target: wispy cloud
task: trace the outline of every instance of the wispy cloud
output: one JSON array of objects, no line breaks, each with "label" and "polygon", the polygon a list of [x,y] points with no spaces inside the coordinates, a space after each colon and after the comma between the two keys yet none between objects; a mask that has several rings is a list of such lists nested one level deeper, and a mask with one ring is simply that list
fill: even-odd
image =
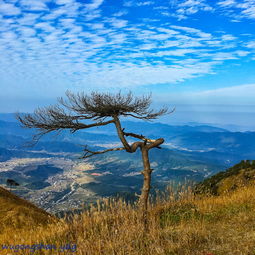
[{"label": "wispy cloud", "polygon": [[23,10],[33,11],[37,11],[48,10],[48,8],[46,4],[45,5],[45,1],[39,0],[21,0],[19,3],[21,6]]},{"label": "wispy cloud", "polygon": [[[188,92],[170,93],[167,95],[160,95],[159,97],[162,101],[167,102],[171,102],[178,105],[180,102],[186,104],[190,105],[190,109],[192,110],[192,105],[198,108],[199,111],[204,110],[206,105],[211,105],[211,110],[215,114],[218,110],[218,112],[222,111],[226,111],[227,108],[224,108],[223,105],[232,107],[227,111],[240,112],[244,111],[241,105],[249,106],[247,105],[254,105],[255,89],[255,84],[242,84],[242,85],[212,89],[209,90],[201,87],[201,91],[197,92]],[[253,111],[254,106],[249,109],[247,106],[246,110]],[[177,106],[177,114],[179,109],[181,108]],[[202,104],[204,106],[198,106]],[[223,121],[221,118],[219,121]],[[221,108],[216,107],[217,105]],[[238,106],[240,107],[233,107]]]},{"label": "wispy cloud", "polygon": [[251,41],[247,43],[246,46],[248,48],[255,49],[255,41]]},{"label": "wispy cloud", "polygon": [[156,2],[152,1],[145,1],[143,2],[139,2],[135,4],[138,6],[147,6],[152,5]]},{"label": "wispy cloud", "polygon": [[[210,5],[204,0],[188,0],[176,1],[172,0],[170,3],[171,10],[168,11],[170,12],[163,11],[162,13],[166,15],[166,14],[170,14],[168,15],[171,16],[178,18],[180,20],[186,19],[191,15],[193,15],[201,11],[210,12],[214,11],[214,8]],[[175,11],[173,14],[172,10],[176,10]]]},{"label": "wispy cloud", "polygon": [[[236,61],[251,58],[254,44],[254,35],[249,36],[249,40],[244,36],[225,31],[216,31],[190,25],[189,23],[171,22],[167,19],[158,19],[160,11],[169,11],[171,7],[175,10],[174,14],[181,19],[181,15],[186,18],[199,12],[215,12],[215,6],[211,7],[206,1],[198,0],[175,1],[164,8],[158,5],[156,1],[127,1],[117,9],[109,6],[102,0],[93,0],[85,3],[73,0],[57,0],[53,1],[41,0],[20,0],[10,3],[0,1],[0,48],[1,52],[0,65],[0,78],[1,84],[8,84],[7,90],[21,90],[27,87],[38,91],[48,86],[52,91],[64,90],[68,88],[95,87],[114,88],[176,83],[215,72],[215,68],[229,61]],[[218,8],[227,8],[228,4],[221,1],[217,4]],[[132,13],[139,13],[140,17],[130,18]],[[177,21],[172,15],[169,19]],[[141,10],[148,10],[149,15]]]},{"label": "wispy cloud", "polygon": [[4,15],[19,15],[21,13],[20,9],[13,5],[14,4],[8,3],[0,2],[0,13]]},{"label": "wispy cloud", "polygon": [[217,4],[222,7],[230,7],[236,5],[236,4],[235,0],[226,0],[222,1],[219,1]]},{"label": "wispy cloud", "polygon": [[[200,13],[215,13],[221,16],[226,16],[230,18],[232,22],[238,22],[243,19],[255,19],[255,0],[219,0],[215,1],[203,0],[171,0],[169,4],[162,4],[158,6],[154,6],[155,11],[156,10],[164,16],[177,18],[179,21],[184,20],[199,14]],[[129,2],[131,7],[133,2]]]},{"label": "wispy cloud", "polygon": [[245,85],[234,86],[230,87],[220,88],[212,90],[203,91],[198,93],[193,93],[192,96],[196,98],[200,101],[203,100],[204,102],[208,101],[209,103],[228,104],[233,104],[234,102],[237,104],[254,104],[254,100],[253,99],[255,96],[255,84],[243,84]]},{"label": "wispy cloud", "polygon": [[226,10],[224,13],[224,14],[229,16],[235,21],[245,18],[250,19],[255,19],[255,1],[253,0],[237,0],[239,1],[231,0],[226,0],[222,1],[218,1],[217,5],[220,7],[225,9]]},{"label": "wispy cloud", "polygon": [[93,10],[98,8],[103,4],[104,0],[92,0],[92,2],[91,3],[86,5],[86,8],[90,10]]}]

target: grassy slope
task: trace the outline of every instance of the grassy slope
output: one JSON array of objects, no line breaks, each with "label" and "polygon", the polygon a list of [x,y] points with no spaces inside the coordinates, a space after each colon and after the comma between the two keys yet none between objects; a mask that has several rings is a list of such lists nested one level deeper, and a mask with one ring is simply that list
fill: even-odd
[{"label": "grassy slope", "polygon": [[31,226],[40,225],[40,224],[44,225],[49,222],[53,220],[52,216],[43,210],[37,207],[31,203],[19,197],[5,189],[0,186],[0,220],[1,218],[0,225],[0,234],[9,229],[14,229],[30,228]]},{"label": "grassy slope", "polygon": [[[47,251],[43,249],[32,254],[74,254],[70,252],[57,251],[62,244],[77,244],[77,250],[75,254],[100,255],[118,254],[150,255],[164,254],[173,255],[204,255],[208,254],[219,255],[255,255],[255,186],[249,186],[215,197],[196,197],[184,192],[180,200],[174,202],[172,194],[168,195],[164,201],[159,202],[150,209],[149,223],[150,229],[147,234],[143,233],[138,211],[119,202],[115,203],[106,202],[106,210],[102,211],[94,208],[80,216],[75,216],[72,223],[63,221],[43,227],[34,225],[23,230],[7,232],[0,236],[0,243],[21,244],[33,244],[40,243],[56,245],[56,250]],[[27,249],[14,254],[30,254]],[[0,254],[6,254],[0,249]]]},{"label": "grassy slope", "polygon": [[255,161],[245,160],[247,161],[242,161],[234,166],[223,172],[220,172],[213,176],[205,180],[199,184],[195,188],[195,192],[198,194],[205,194],[220,195],[230,191],[232,191],[238,188],[251,185],[255,185]]}]

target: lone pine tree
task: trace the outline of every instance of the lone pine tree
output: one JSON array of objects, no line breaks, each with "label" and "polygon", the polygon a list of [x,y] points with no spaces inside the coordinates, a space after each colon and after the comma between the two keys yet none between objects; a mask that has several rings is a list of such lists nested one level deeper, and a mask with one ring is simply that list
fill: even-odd
[{"label": "lone pine tree", "polygon": [[[23,115],[17,114],[17,119],[22,123],[24,127],[31,128],[36,128],[38,132],[33,138],[37,140],[43,135],[53,131],[60,131],[69,129],[72,133],[82,129],[86,129],[99,126],[104,126],[112,123],[115,125],[117,133],[122,145],[121,147],[102,150],[103,151],[91,151],[85,146],[83,158],[87,158],[97,154],[101,154],[107,152],[124,150],[129,153],[135,153],[139,147],[142,154],[143,168],[142,174],[144,179],[139,203],[143,213],[143,218],[146,224],[149,192],[150,192],[152,170],[150,166],[149,155],[149,150],[153,148],[160,148],[160,145],[164,143],[164,138],[159,138],[154,140],[147,138],[143,135],[139,134],[125,132],[121,125],[120,117],[131,117],[142,120],[149,120],[156,119],[161,116],[169,113],[167,108],[163,108],[157,111],[150,109],[151,103],[151,95],[148,96],[136,97],[130,92],[126,95],[122,95],[119,91],[117,94],[93,92],[89,94],[79,93],[75,94],[68,91],[66,93],[67,99],[58,98],[58,104],[43,108],[36,109],[33,114],[29,114]],[[126,140],[128,136],[138,139],[138,141],[130,143]],[[89,120],[89,123],[84,123]]]}]

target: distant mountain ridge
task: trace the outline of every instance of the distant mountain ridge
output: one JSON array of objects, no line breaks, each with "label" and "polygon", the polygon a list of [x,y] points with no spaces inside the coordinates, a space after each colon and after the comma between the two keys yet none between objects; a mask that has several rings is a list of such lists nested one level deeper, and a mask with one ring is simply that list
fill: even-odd
[{"label": "distant mountain ridge", "polygon": [[[0,184],[5,185],[7,178],[13,178],[20,183],[20,188],[14,192],[31,200],[43,208],[56,211],[65,208],[74,208],[83,200],[89,201],[105,196],[113,196],[117,193],[126,192],[130,194],[139,193],[143,177],[140,173],[142,169],[141,154],[137,153],[131,154],[124,152],[112,152],[92,157],[86,160],[79,159],[82,155],[84,146],[88,145],[91,150],[98,150],[122,146],[116,133],[114,125],[80,131],[73,134],[66,130],[57,135],[52,133],[42,137],[38,143],[31,147],[26,147],[26,143],[31,141],[34,130],[23,129],[11,114],[2,116],[0,113]],[[220,128],[203,125],[191,125],[177,126],[159,123],[143,122],[134,122],[123,119],[122,125],[126,132],[132,132],[145,135],[146,137],[153,138],[163,137],[165,141],[161,150],[155,148],[151,153],[151,165],[154,170],[152,177],[152,190],[161,189],[173,182],[200,181],[237,163],[242,159],[255,158],[255,132],[233,132]],[[130,143],[136,140],[128,137]]]},{"label": "distant mountain ridge", "polygon": [[[171,125],[158,122],[133,121],[129,121],[122,118],[122,126],[130,132],[144,133],[148,135],[156,136],[167,133],[175,135],[190,132],[227,132],[228,130],[222,128],[205,125]],[[29,129],[22,129],[19,124],[15,118],[15,115],[7,114],[0,114],[0,129],[5,129],[5,132],[9,128],[13,129],[16,128],[20,133],[20,129],[24,131]],[[112,124],[107,125],[101,128],[93,128],[87,129],[88,133],[98,133],[111,135],[116,134],[116,127]]]}]

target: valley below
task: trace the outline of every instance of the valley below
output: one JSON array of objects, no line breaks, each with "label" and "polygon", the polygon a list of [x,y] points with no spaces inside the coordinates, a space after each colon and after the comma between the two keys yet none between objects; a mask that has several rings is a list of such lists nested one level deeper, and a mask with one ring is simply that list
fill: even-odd
[{"label": "valley below", "polygon": [[[87,159],[82,159],[84,144],[95,151],[119,146],[119,142],[113,127],[107,127],[101,131],[97,130],[72,134],[64,132],[57,136],[46,136],[33,146],[29,145],[34,130],[23,130],[16,121],[9,116],[7,121],[6,116],[0,115],[0,185],[5,188],[30,201],[49,212],[56,214],[68,211],[79,210],[103,197],[113,197],[120,196],[127,200],[134,201],[139,196],[142,183],[142,164],[140,152],[132,154],[122,151],[96,155]],[[132,132],[141,133],[151,138],[164,137],[165,143],[161,149],[153,149],[150,154],[151,165],[153,169],[152,180],[152,194],[170,185],[192,184],[201,181],[205,178],[224,170],[244,159],[255,159],[255,150],[254,146],[255,132],[233,132],[223,129],[204,125],[190,126],[174,126],[158,123],[145,123],[124,121],[123,125]],[[14,179],[20,186],[7,186],[7,179]]]}]

